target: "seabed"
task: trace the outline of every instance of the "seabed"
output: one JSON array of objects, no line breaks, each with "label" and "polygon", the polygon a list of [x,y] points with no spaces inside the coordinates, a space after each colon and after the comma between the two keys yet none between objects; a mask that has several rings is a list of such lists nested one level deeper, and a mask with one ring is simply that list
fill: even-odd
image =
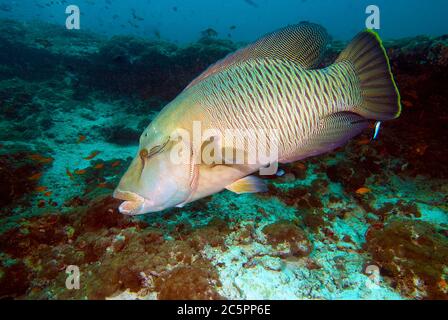
[{"label": "seabed", "polygon": [[[448,299],[448,172],[447,109],[448,37],[419,37],[385,42],[403,102],[403,112],[398,120],[383,123],[378,138],[372,141],[369,131],[334,152],[282,167],[286,175],[265,177],[270,191],[260,194],[238,195],[225,191],[186,206],[137,217],[121,216],[116,209],[120,202],[111,197],[111,192],[136,152],[139,135],[161,108],[178,94],[192,79],[209,65],[241,45],[206,34],[196,43],[182,47],[162,41],[153,42],[131,37],[103,38],[92,33],[68,31],[54,25],[35,23],[30,27],[15,21],[0,21],[0,165],[0,298],[35,299]],[[77,265],[81,273],[79,290],[68,290],[65,285],[68,265]],[[323,63],[330,64],[345,44],[334,42]]]}]

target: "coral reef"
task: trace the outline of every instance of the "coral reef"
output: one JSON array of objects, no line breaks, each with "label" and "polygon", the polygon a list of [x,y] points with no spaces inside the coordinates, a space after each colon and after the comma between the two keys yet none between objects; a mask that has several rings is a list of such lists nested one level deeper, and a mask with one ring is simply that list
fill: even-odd
[{"label": "coral reef", "polygon": [[310,254],[312,250],[312,245],[304,232],[297,226],[286,221],[281,221],[269,225],[263,228],[263,232],[265,235],[269,244],[273,245],[278,252],[280,256],[286,256],[290,255],[300,257],[306,256]]},{"label": "coral reef", "polygon": [[366,242],[365,247],[372,256],[373,261],[381,267],[381,274],[389,279],[394,287],[410,297],[434,299],[446,298],[448,292],[446,284],[447,279],[448,243],[448,239],[442,235],[430,224],[423,222],[399,221],[392,221],[386,225],[383,229],[378,230],[374,227],[370,228],[366,236]]},{"label": "coral reef", "polygon": [[49,156],[38,154],[34,154],[28,150],[17,148],[6,153],[5,150],[0,150],[0,205],[2,208],[2,214],[5,214],[9,211],[18,206],[25,206],[29,205],[30,199],[30,195],[36,192],[39,188],[39,181],[44,170],[48,169],[54,159]]},{"label": "coral reef", "polygon": [[[111,197],[111,192],[136,152],[140,132],[157,114],[159,110],[210,64],[236,49],[240,45],[219,38],[213,30],[205,30],[198,41],[186,46],[125,36],[108,39],[86,32],[72,33],[54,25],[34,23],[32,29],[18,22],[4,19],[0,24],[0,77],[0,206],[0,298],[33,299],[365,299],[447,299],[448,170],[444,162],[448,155],[446,127],[448,97],[445,87],[448,71],[448,42],[446,37],[420,37],[385,42],[403,99],[403,111],[399,120],[383,123],[377,140],[371,140],[372,132],[368,130],[345,146],[325,155],[282,166],[283,176],[263,177],[268,186],[267,193],[238,195],[225,191],[185,206],[139,217],[127,217],[117,213],[119,202]],[[80,290],[68,290],[65,286],[68,265],[77,265],[82,273]],[[330,64],[346,44],[333,42],[321,65]],[[381,278],[372,282],[366,266],[378,266]]]},{"label": "coral reef", "polygon": [[[0,235],[0,250],[13,260],[12,265],[4,267],[0,281],[7,282],[10,276],[17,275],[14,281],[2,287],[1,297],[16,297],[28,292],[29,298],[94,299],[102,299],[116,295],[126,290],[133,292],[143,291],[142,295],[148,295],[152,292],[164,299],[187,299],[191,298],[204,299],[216,299],[220,297],[215,288],[219,283],[216,273],[210,263],[201,257],[199,248],[207,244],[215,246],[223,239],[226,226],[214,220],[204,227],[192,229],[191,232],[183,234],[182,240],[166,240],[164,233],[140,221],[136,221],[117,213],[118,202],[109,196],[93,199],[88,207],[79,207],[69,214],[62,215],[56,212],[28,219],[19,227],[10,230]],[[71,291],[65,290],[65,276],[64,271],[68,265],[78,265],[83,273],[83,289]],[[19,261],[26,261],[25,265]]]},{"label": "coral reef", "polygon": [[159,278],[156,282],[156,287],[160,287],[158,298],[165,300],[177,299],[194,300],[216,300],[221,298],[214,288],[219,281],[216,272],[213,274],[209,270],[196,267],[182,267],[172,270],[165,278]]}]

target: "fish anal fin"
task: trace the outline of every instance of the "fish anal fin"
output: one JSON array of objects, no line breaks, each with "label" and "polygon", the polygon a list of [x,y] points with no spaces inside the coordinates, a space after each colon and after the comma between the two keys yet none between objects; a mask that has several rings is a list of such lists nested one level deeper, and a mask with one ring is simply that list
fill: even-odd
[{"label": "fish anal fin", "polygon": [[265,192],[267,191],[267,186],[265,182],[261,179],[257,177],[253,176],[248,176],[246,177],[238,180],[234,182],[230,185],[225,188],[228,189],[228,190],[238,194],[250,193]]}]

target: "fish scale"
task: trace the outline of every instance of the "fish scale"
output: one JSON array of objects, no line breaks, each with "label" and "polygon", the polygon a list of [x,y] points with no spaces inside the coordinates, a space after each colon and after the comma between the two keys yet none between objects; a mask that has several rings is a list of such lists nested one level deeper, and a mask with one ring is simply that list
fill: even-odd
[{"label": "fish scale", "polygon": [[207,78],[190,89],[197,95],[196,100],[200,102],[204,110],[210,117],[215,127],[223,132],[227,129],[278,129],[279,157],[299,147],[308,136],[319,120],[327,115],[335,112],[348,110],[352,106],[358,103],[360,96],[360,88],[356,84],[356,77],[350,66],[344,62],[319,70],[306,70],[292,62],[286,60],[272,59],[253,59],[238,63],[231,67]]}]

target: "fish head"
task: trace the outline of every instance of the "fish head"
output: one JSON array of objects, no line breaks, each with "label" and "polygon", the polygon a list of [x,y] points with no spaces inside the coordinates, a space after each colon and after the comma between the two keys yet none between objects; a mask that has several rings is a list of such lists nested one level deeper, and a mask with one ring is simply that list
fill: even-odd
[{"label": "fish head", "polygon": [[[114,197],[125,201],[120,205],[119,210],[122,214],[131,215],[136,215],[161,211],[168,208],[177,206],[187,201],[192,192],[192,182],[194,179],[192,172],[192,167],[189,161],[179,161],[179,159],[175,154],[184,143],[173,139],[171,134],[166,134],[166,128],[160,129],[151,124],[143,133],[140,139],[140,144],[138,152],[126,172],[123,176],[114,192]],[[187,148],[181,152],[187,152]]]}]

